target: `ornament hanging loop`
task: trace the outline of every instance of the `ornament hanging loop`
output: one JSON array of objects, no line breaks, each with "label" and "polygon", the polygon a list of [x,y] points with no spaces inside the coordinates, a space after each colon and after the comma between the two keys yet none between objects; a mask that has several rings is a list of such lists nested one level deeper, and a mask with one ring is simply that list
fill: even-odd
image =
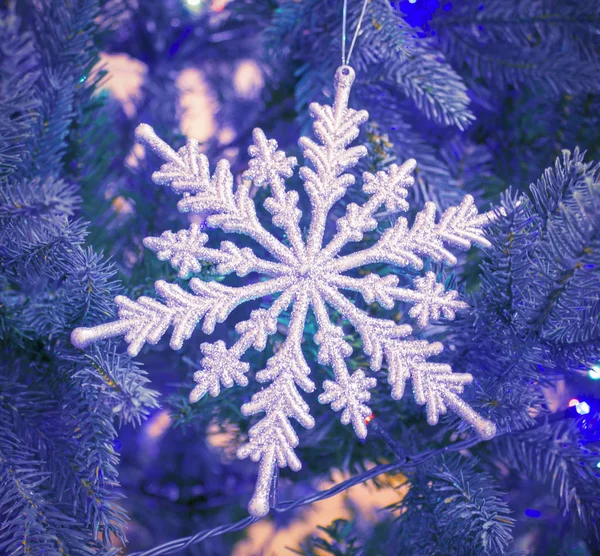
[{"label": "ornament hanging loop", "polygon": [[333,108],[336,119],[342,117],[348,107],[349,98],[352,84],[353,84],[356,75],[353,69],[347,65],[342,65],[336,71],[334,81],[334,85],[335,95]]},{"label": "ornament hanging loop", "polygon": [[338,68],[335,75],[334,82],[335,88],[339,87],[346,88],[350,87],[354,81],[355,77],[355,72],[351,67],[347,65],[343,65]]},{"label": "ornament hanging loop", "polygon": [[347,18],[347,0],[344,0],[342,18],[342,64],[345,66],[349,64],[351,55],[353,51],[362,23],[366,9],[366,5],[369,0],[363,0],[363,5],[356,29],[354,33],[350,48],[346,58],[346,40]]},{"label": "ornament hanging loop", "polygon": [[345,65],[339,67],[336,71],[334,79],[334,88],[336,96],[335,102],[339,104],[341,102],[347,106],[350,90],[356,76],[355,71],[349,66]]}]

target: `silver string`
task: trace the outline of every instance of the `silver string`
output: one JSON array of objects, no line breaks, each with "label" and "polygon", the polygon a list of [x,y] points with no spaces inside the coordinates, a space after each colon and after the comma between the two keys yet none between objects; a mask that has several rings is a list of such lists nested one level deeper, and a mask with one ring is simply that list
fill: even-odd
[{"label": "silver string", "polygon": [[342,35],[342,65],[346,65],[345,57],[346,41],[346,31],[347,9],[347,0],[344,0],[343,8]]},{"label": "silver string", "polygon": [[358,22],[351,44],[347,59],[345,54],[346,46],[346,39],[347,17],[347,0],[344,0],[343,8],[342,37],[342,61],[343,65],[348,65],[350,60],[351,55],[360,30],[363,19],[365,13],[368,0],[364,0],[360,16]]}]

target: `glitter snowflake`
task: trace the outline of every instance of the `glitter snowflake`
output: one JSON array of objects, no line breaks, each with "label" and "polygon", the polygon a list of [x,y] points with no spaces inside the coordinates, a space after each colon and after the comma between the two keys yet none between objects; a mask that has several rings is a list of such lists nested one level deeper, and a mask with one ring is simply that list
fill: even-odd
[{"label": "glitter snowflake", "polygon": [[[422,270],[424,257],[452,265],[458,262],[447,246],[468,249],[472,243],[489,246],[481,230],[491,218],[478,213],[471,196],[465,196],[460,206],[447,209],[437,223],[435,204],[427,203],[411,225],[401,216],[370,247],[340,256],[342,248],[377,227],[376,212],[383,206],[394,214],[408,210],[407,190],[413,183],[414,159],[375,174],[363,174],[363,191],[371,197],[361,206],[349,203],[332,239],[323,247],[324,234],[331,209],[356,181],[348,172],[368,152],[364,146],[350,146],[369,114],[347,107],[354,71],[346,65],[336,70],[334,106],[310,105],[316,141],[305,137],[298,141],[309,164],[299,169],[312,209],[310,225],[305,242],[299,225],[298,192],[285,189],[284,180],[292,176],[297,160],[284,154],[259,128],[254,131],[246,179],[236,187],[227,161],[220,161],[211,177],[207,158],[199,152],[197,142],[191,139],[177,153],[161,140],[147,124],[138,126],[136,138],[167,161],[153,176],[153,181],[183,195],[178,204],[179,211],[205,214],[208,227],[246,235],[265,248],[273,260],[260,259],[251,249],[224,240],[218,249],[206,247],[208,237],[195,223],[187,230],[146,238],[143,244],[178,270],[181,279],[200,270],[201,260],[216,264],[219,274],[260,274],[266,278],[237,288],[193,278],[189,282],[192,293],[159,279],[154,286],[163,302],[144,296],[135,301],[116,296],[119,320],[91,328],[73,330],[72,343],[82,348],[93,341],[123,334],[134,357],[146,343],[156,344],[172,325],[170,347],[179,350],[201,321],[204,334],[212,334],[216,324],[224,322],[235,307],[247,301],[278,294],[270,308],[251,311],[249,319],[234,326],[239,338],[230,348],[222,341],[201,344],[201,369],[194,374],[196,385],[190,395],[191,403],[235,384],[247,387],[249,364],[241,359],[248,349],[265,350],[268,337],[276,332],[279,315],[292,306],[286,340],[255,376],[258,382],[268,384],[240,408],[245,416],[265,414],[249,431],[248,441],[237,450],[238,457],[260,461],[256,489],[248,508],[255,517],[268,513],[271,487],[277,466],[299,470],[302,465],[294,450],[299,441],[290,418],[309,430],[316,424],[301,393],[315,391],[310,369],[301,350],[306,318],[310,307],[319,325],[313,341],[318,345],[318,363],[332,367],[335,380],[324,380],[318,401],[341,413],[341,423],[351,424],[359,438],[366,438],[370,393],[377,381],[363,370],[349,371],[345,360],[353,353],[341,327],[332,322],[327,307],[333,308],[352,325],[360,337],[372,371],[377,372],[385,365],[393,399],[402,398],[407,380],[411,380],[416,402],[427,405],[427,421],[434,426],[449,407],[474,427],[482,438],[492,438],[495,425],[479,415],[458,396],[473,377],[465,373],[453,373],[449,365],[427,360],[443,351],[441,343],[413,339],[411,326],[371,316],[342,295],[339,290],[358,292],[368,304],[375,302],[391,310],[397,301],[412,304],[409,314],[422,327],[442,315],[450,320],[467,305],[452,291],[446,291],[431,271],[414,280],[414,289],[399,287],[398,276],[369,274],[359,279],[344,273],[375,262]],[[272,196],[264,202],[275,226],[282,229],[288,241],[282,242],[261,225],[250,192],[251,181],[257,186],[269,185]]]}]

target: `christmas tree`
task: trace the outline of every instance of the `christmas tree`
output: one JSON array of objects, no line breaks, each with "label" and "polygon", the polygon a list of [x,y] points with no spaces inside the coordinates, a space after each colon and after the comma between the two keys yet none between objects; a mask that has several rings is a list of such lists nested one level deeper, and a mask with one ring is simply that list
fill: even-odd
[{"label": "christmas tree", "polygon": [[[280,554],[594,554],[600,547],[600,271],[600,46],[600,2],[506,0],[450,1],[238,0],[27,0],[2,3],[0,23],[0,474],[0,552],[8,554]],[[339,93],[349,73],[339,73],[344,22],[351,47],[351,93]],[[255,499],[256,465],[236,454],[262,461]],[[213,296],[202,306],[191,294]]]}]

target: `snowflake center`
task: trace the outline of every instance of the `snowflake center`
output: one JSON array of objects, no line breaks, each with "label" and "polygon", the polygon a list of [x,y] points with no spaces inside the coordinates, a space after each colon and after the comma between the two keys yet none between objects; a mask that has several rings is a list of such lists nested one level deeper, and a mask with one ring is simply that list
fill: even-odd
[{"label": "snowflake center", "polygon": [[326,268],[322,265],[315,263],[314,260],[308,260],[297,265],[295,269],[295,273],[298,280],[307,283],[311,283],[315,282],[322,283],[326,282],[327,272]]},{"label": "snowflake center", "polygon": [[312,268],[313,268],[313,264],[307,263],[300,266],[299,267],[297,271],[300,278],[304,278],[305,279],[310,277]]}]

